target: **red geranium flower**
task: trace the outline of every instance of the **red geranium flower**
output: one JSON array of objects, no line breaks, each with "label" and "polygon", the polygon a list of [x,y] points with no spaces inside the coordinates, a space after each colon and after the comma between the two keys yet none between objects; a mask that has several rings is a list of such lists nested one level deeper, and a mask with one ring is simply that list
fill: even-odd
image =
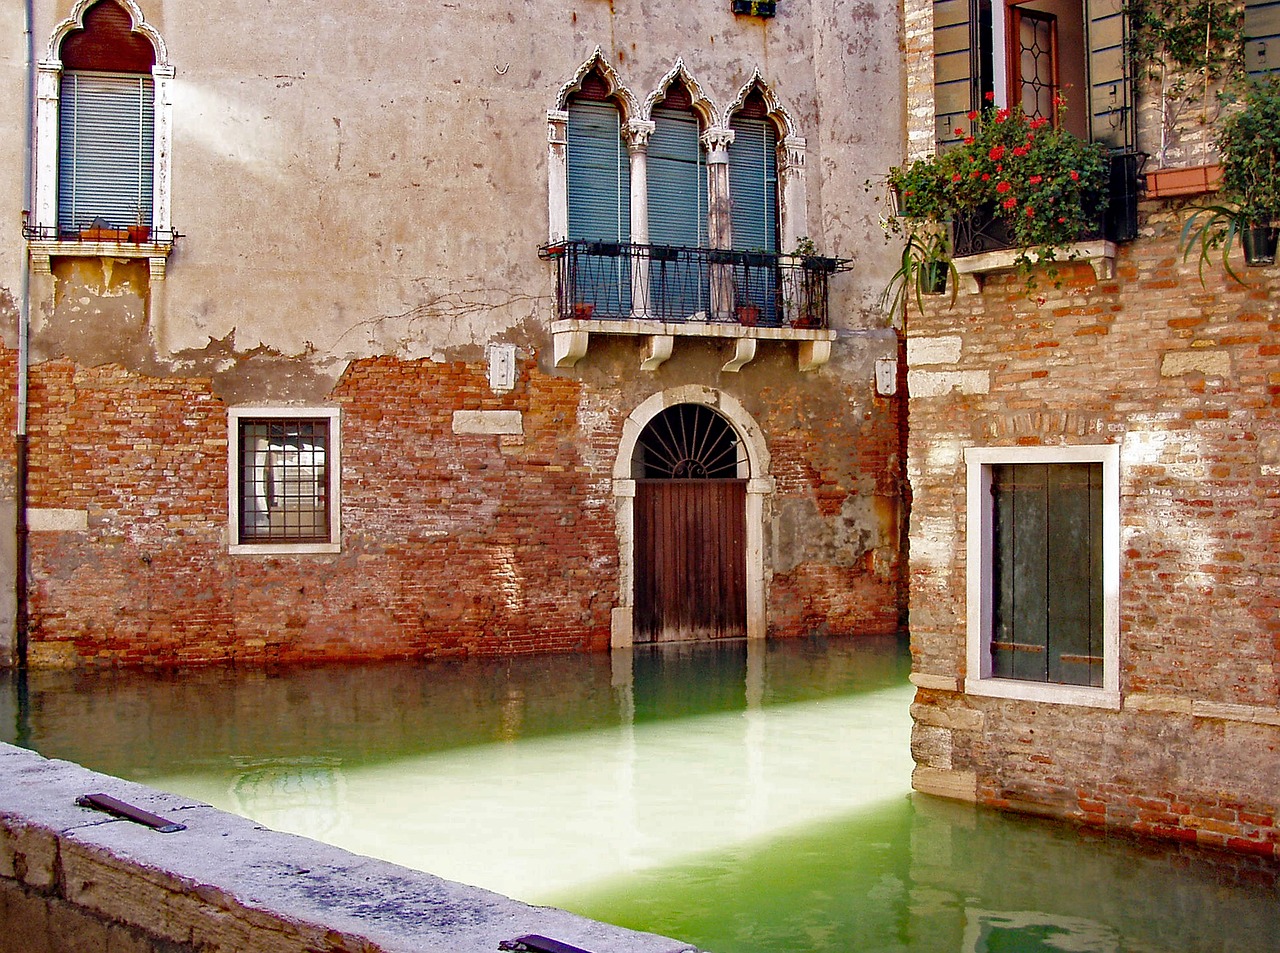
[{"label": "red geranium flower", "polygon": [[1000,181],[996,187],[996,191],[1001,194],[1011,191],[1012,187],[1008,181]]},{"label": "red geranium flower", "polygon": [[1038,185],[1042,180],[1042,176],[1038,175],[1031,175],[1028,180],[1029,184],[1034,185]]},{"label": "red geranium flower", "polygon": [[990,159],[994,161],[998,161],[1003,157],[1005,150],[1004,145],[997,145],[990,150],[988,154]]},{"label": "red geranium flower", "polygon": [[1013,197],[1009,197],[1004,200],[1003,205],[1004,209],[1013,209],[1017,204],[1017,199]]}]

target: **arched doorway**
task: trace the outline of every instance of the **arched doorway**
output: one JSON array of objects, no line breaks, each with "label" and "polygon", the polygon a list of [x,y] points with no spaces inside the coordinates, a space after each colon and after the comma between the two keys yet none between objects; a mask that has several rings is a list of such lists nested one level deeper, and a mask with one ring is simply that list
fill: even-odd
[{"label": "arched doorway", "polygon": [[636,483],[634,519],[635,543],[635,639],[637,643],[733,638],[746,636],[746,458],[740,439],[729,422],[714,409],[702,403],[680,403],[665,409],[646,424],[637,441],[632,467]]},{"label": "arched doorway", "polygon": [[[769,451],[761,429],[737,398],[707,386],[690,384],[674,387],[651,395],[634,409],[625,419],[612,474],[619,548],[619,595],[612,612],[612,646],[617,648],[630,646],[642,637],[635,612],[640,553],[637,545],[636,514],[641,482],[662,477],[647,475],[646,462],[653,451],[642,448],[641,439],[653,421],[667,410],[682,405],[700,405],[728,424],[733,442],[734,472],[729,479],[741,481],[745,495],[744,538],[745,633],[748,639],[763,639],[767,633],[766,574],[764,535],[766,505],[774,490]],[[722,478],[728,471],[715,461],[717,454],[711,453],[711,472]],[[682,473],[697,471],[698,465],[690,463],[680,468]],[[699,455],[705,468],[708,454]],[[693,590],[705,594],[705,585]],[[655,437],[661,431],[653,430],[649,437]],[[676,455],[677,465],[685,455]]]}]

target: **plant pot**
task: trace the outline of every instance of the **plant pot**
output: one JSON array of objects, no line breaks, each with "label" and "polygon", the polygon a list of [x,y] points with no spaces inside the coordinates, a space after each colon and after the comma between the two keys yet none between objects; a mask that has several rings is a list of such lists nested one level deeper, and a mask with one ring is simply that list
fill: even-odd
[{"label": "plant pot", "polygon": [[1170,168],[1155,170],[1145,174],[1146,184],[1146,194],[1148,198],[1168,197],[1201,194],[1218,189],[1222,174],[1221,165],[1214,164],[1180,168]]},{"label": "plant pot", "polygon": [[739,324],[745,327],[756,327],[759,323],[761,311],[759,306],[751,304],[739,305],[735,308],[735,315]]},{"label": "plant pot", "polygon": [[586,320],[592,317],[594,310],[594,304],[579,302],[573,305],[573,315],[575,319],[579,319]]},{"label": "plant pot", "polygon": [[127,228],[128,240],[134,244],[141,244],[146,242],[150,239],[151,227],[148,225],[134,225]]},{"label": "plant pot", "polygon": [[1253,225],[1244,227],[1240,232],[1245,255],[1246,264],[1251,267],[1260,267],[1274,265],[1276,260],[1278,238],[1280,238],[1280,227]]},{"label": "plant pot", "polygon": [[919,286],[920,291],[926,295],[940,295],[946,293],[948,275],[950,270],[949,261],[928,261],[921,263],[918,276]]}]

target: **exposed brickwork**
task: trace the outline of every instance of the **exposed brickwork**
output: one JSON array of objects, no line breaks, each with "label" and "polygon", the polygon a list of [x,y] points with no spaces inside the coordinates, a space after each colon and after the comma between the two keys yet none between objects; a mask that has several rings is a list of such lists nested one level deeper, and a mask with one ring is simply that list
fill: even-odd
[{"label": "exposed brickwork", "polygon": [[[484,365],[378,358],[351,363],[327,401],[341,408],[341,553],[329,555],[228,554],[227,408],[208,380],[147,377],[110,365],[85,369],[65,360],[38,363],[31,372],[31,507],[87,513],[88,531],[38,532],[31,536],[31,656],[34,664],[171,665],[224,661],[253,663],[352,658],[490,655],[608,648],[612,608],[618,604],[619,560],[612,468],[631,398],[571,378],[548,376],[527,360],[513,392],[494,395]],[[896,506],[896,401],[852,397],[816,410],[806,404],[807,380],[745,397],[769,437],[777,483],[767,520],[791,508],[799,515],[791,540],[773,539],[771,553],[787,567],[773,576],[770,635],[892,631],[899,624],[901,577],[893,538],[902,516]],[[454,433],[454,410],[519,412],[522,434]],[[831,410],[866,405],[856,414]]]},{"label": "exposed brickwork", "polygon": [[1178,217],[1165,205],[1147,203],[1142,238],[1121,248],[1116,279],[1098,282],[1084,264],[1063,267],[1060,287],[1043,277],[1029,296],[1018,275],[991,276],[983,294],[930,304],[925,314],[908,316],[913,341],[959,335],[963,344],[956,363],[912,367],[921,384],[940,372],[974,372],[989,388],[911,399],[910,423],[912,632],[916,673],[963,682],[965,672],[966,515],[963,447],[1112,443],[1120,445],[1122,711],[1012,702],[921,690],[917,708],[917,761],[924,767],[975,775],[979,801],[1255,853],[1280,854],[1274,819],[1280,804],[1280,437],[1280,348],[1280,268],[1244,269],[1246,286],[1235,284],[1216,266],[1205,268],[1204,287],[1176,249]]}]

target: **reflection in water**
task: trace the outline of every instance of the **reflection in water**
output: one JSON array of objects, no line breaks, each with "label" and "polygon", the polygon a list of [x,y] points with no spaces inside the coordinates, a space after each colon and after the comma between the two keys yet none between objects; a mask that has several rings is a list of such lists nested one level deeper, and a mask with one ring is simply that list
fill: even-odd
[{"label": "reflection in water", "polygon": [[[1280,909],[1275,864],[1132,842],[909,794],[909,657],[899,639],[813,640],[747,646],[742,643],[500,661],[297,669],[277,673],[205,671],[175,675],[32,673],[28,727],[36,750],[198,798],[266,824],[526,899],[685,939],[717,953],[795,953],[799,951],[1169,951],[1275,951],[1273,924]],[[0,691],[0,726],[17,726],[15,694]]]}]

